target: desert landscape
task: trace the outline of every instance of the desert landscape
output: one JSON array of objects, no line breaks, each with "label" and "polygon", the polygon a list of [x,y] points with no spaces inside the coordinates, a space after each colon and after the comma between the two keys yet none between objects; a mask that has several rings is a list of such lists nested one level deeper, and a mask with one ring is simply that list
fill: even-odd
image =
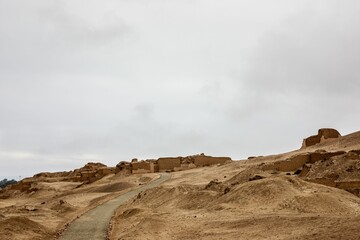
[{"label": "desert landscape", "polygon": [[[89,163],[83,167],[69,172],[41,173],[6,187],[0,192],[0,239],[81,239],[82,230],[77,230],[76,236],[69,238],[72,226],[84,219],[88,213],[123,197],[122,202],[113,203],[108,220],[104,222],[104,236],[95,237],[94,231],[91,227],[83,231],[88,233],[87,239],[265,239],[360,239],[360,215],[360,131],[342,137],[335,129],[319,129],[318,134],[304,139],[300,149],[286,153],[268,156],[252,156],[245,160],[232,160],[226,157],[212,157],[201,154],[185,157],[162,158],[149,160],[120,161],[115,167],[108,167],[100,163]],[[105,210],[95,212],[94,225],[100,225],[100,219]]]},{"label": "desert landscape", "polygon": [[219,240],[224,239],[263,240],[353,240],[360,240],[360,114],[359,110],[360,62],[360,1],[322,0],[313,1],[263,0],[171,0],[105,0],[99,1],[71,0],[0,0],[0,240]]}]

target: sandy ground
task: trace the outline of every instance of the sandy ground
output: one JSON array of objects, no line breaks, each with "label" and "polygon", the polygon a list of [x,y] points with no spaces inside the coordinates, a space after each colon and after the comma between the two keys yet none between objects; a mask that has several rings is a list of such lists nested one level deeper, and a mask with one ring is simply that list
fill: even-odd
[{"label": "sandy ground", "polygon": [[[221,187],[217,188],[219,184],[211,188],[211,176],[207,174],[212,171],[216,177],[224,182],[229,176],[229,180],[241,178],[241,172],[248,176],[246,169],[242,164],[235,164],[219,167],[211,167],[178,173],[176,178],[155,189],[143,193],[141,197],[133,202],[120,207],[117,211],[114,228],[110,239],[262,239],[359,239],[360,215],[360,199],[346,191],[306,182],[294,176],[289,176],[282,174],[267,177],[259,180],[236,184],[226,194]],[[241,171],[236,177],[233,170],[237,168]],[[189,181],[180,180],[182,173]]]},{"label": "sandy ground", "polygon": [[67,228],[61,235],[59,239],[62,240],[86,240],[90,239],[95,240],[99,240],[106,239],[108,234],[109,224],[114,212],[118,207],[136,196],[143,191],[150,189],[159,185],[170,178],[170,173],[160,173],[160,177],[140,187],[127,192],[105,203],[100,205],[93,209],[87,212],[77,219],[71,223]]},{"label": "sandy ground", "polygon": [[[319,151],[347,151],[360,149],[360,131],[341,138],[311,147],[277,155],[259,157],[245,161],[237,161],[219,166],[213,166],[172,173],[172,178],[158,187],[144,191],[117,209],[113,220],[109,239],[263,239],[360,239],[360,197],[343,190],[310,182],[311,179],[319,177],[350,181],[360,181],[360,155],[352,154],[336,157],[315,163],[306,177],[300,177],[291,172],[263,171],[261,165],[284,160],[298,154]],[[43,181],[36,183],[37,191],[31,192],[0,193],[0,239],[53,239],[55,235],[69,223],[86,212],[108,201],[124,194],[147,183],[158,176],[157,174],[147,174],[126,176],[118,174],[109,176],[90,184],[84,184],[71,182]]]},{"label": "sandy ground", "polygon": [[38,191],[29,193],[25,192],[15,192],[11,197],[0,199],[0,240],[27,239],[51,239],[62,229],[69,223],[89,210],[105,202],[140,186],[158,177],[158,174],[143,174],[141,175],[132,175],[128,176],[116,175],[109,175],[91,184],[85,185],[78,182],[38,182],[36,185]]},{"label": "sandy ground", "polygon": [[[308,182],[293,174],[261,170],[261,164],[283,160],[298,154],[319,150],[332,151],[360,149],[360,133],[355,133],[341,139],[324,143],[308,148],[277,155],[261,157],[246,161],[235,162],[221,166],[215,166],[174,173],[172,179],[166,182],[160,187],[144,192],[141,197],[126,205],[119,207],[113,220],[114,226],[110,239],[246,239],[360,239],[360,198],[344,190]],[[344,159],[334,158],[331,163],[324,161],[318,163],[314,168],[319,176],[339,174],[346,177],[351,176],[353,180],[360,181],[359,172],[357,168],[349,175],[343,168],[349,165],[354,166],[360,164],[360,157],[344,162]]]}]

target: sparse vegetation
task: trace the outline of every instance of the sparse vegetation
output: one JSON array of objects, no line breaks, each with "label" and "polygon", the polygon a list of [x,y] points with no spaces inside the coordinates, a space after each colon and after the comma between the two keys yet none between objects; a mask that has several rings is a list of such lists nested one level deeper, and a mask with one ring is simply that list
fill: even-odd
[{"label": "sparse vegetation", "polygon": [[6,179],[1,180],[0,183],[0,188],[4,188],[9,185],[16,184],[17,182],[17,181],[13,179],[11,180],[9,180],[5,178]]}]

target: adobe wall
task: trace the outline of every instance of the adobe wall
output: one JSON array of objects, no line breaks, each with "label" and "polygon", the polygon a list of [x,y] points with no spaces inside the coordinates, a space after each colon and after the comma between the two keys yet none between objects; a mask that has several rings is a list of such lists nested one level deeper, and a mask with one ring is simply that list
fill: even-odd
[{"label": "adobe wall", "polygon": [[181,157],[176,157],[174,158],[159,158],[158,161],[158,165],[159,171],[173,171],[175,167],[176,168],[180,168],[181,166]]},{"label": "adobe wall", "polygon": [[287,161],[280,162],[279,167],[279,171],[287,172],[291,171],[295,171],[300,168],[302,168],[305,164],[309,162],[310,156],[307,154],[303,155],[299,155],[294,157]]},{"label": "adobe wall", "polygon": [[302,148],[303,148],[314,145],[320,143],[321,139],[321,136],[316,135],[312,135],[314,136],[311,136],[307,138],[306,137],[303,141]]},{"label": "adobe wall", "polygon": [[121,162],[116,165],[117,171],[118,172],[122,172],[126,174],[131,174],[132,172],[132,167],[130,163],[125,161],[123,161]]},{"label": "adobe wall", "polygon": [[327,128],[323,128],[318,130],[318,134],[304,139],[301,148],[306,148],[304,147],[312,146],[325,141],[328,139],[332,139],[337,138],[341,136],[339,132],[335,129]]},{"label": "adobe wall", "polygon": [[[347,153],[343,151],[340,151],[336,152],[315,152],[303,154],[298,155],[286,160],[277,162],[267,165],[263,166],[263,170],[273,170],[285,172],[295,171],[300,168],[301,168],[307,163],[314,163],[321,160],[328,159],[334,156],[341,155],[345,153]],[[304,174],[303,172],[302,177]]]},{"label": "adobe wall", "polygon": [[310,159],[309,163],[314,163],[318,161],[325,160],[323,159],[328,159],[335,156],[341,155],[347,153],[344,151],[339,151],[335,152],[316,152],[310,153]]},{"label": "adobe wall", "polygon": [[140,169],[147,170],[149,172],[151,171],[150,164],[150,162],[144,161],[141,161],[137,162],[133,162],[131,163],[132,169],[133,172]]},{"label": "adobe wall", "polygon": [[325,139],[332,138],[337,138],[341,136],[339,132],[335,129],[327,128],[323,128],[318,130],[318,136],[319,136]]},{"label": "adobe wall", "polygon": [[301,154],[303,155],[298,155],[291,158],[287,160],[276,162],[272,164],[264,166],[263,169],[264,170],[274,170],[278,171],[287,172],[295,171],[300,168],[301,168],[307,163],[308,163],[310,159],[310,155],[308,154]]},{"label": "adobe wall", "polygon": [[111,174],[116,173],[116,167],[106,167],[98,169],[98,173],[103,176]]},{"label": "adobe wall", "polygon": [[205,156],[199,155],[201,156],[195,156],[194,159],[194,163],[197,167],[208,166],[218,164],[223,164],[228,161],[231,161],[231,158],[227,157],[215,157]]},{"label": "adobe wall", "polygon": [[91,170],[87,171],[82,171],[80,172],[80,176],[79,180],[82,181],[89,180],[93,178],[95,178],[96,174],[96,171],[92,171]]},{"label": "adobe wall", "polygon": [[306,180],[310,182],[311,182],[324,185],[341,189],[345,190],[358,196],[360,196],[360,181],[342,182],[336,182],[330,179],[322,178],[318,178],[320,179],[304,179]]},{"label": "adobe wall", "polygon": [[152,173],[159,172],[159,168],[158,163],[157,161],[151,161],[150,164],[150,172]]}]

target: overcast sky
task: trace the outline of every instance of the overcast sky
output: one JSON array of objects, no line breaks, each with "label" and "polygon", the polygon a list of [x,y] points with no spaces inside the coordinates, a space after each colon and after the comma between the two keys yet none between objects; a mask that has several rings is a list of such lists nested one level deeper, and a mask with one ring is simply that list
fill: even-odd
[{"label": "overcast sky", "polygon": [[16,178],[29,176],[42,171],[61,171],[80,167],[90,161],[99,161],[114,167],[120,160],[143,159],[204,153],[215,156],[229,156],[235,159],[243,159],[253,155],[264,155],[290,151],[300,147],[302,139],[317,132],[320,127],[334,127],[344,134],[360,130],[360,93],[360,1],[306,0],[293,1],[243,0],[104,0],[100,1],[86,0],[0,0],[0,178]]}]

